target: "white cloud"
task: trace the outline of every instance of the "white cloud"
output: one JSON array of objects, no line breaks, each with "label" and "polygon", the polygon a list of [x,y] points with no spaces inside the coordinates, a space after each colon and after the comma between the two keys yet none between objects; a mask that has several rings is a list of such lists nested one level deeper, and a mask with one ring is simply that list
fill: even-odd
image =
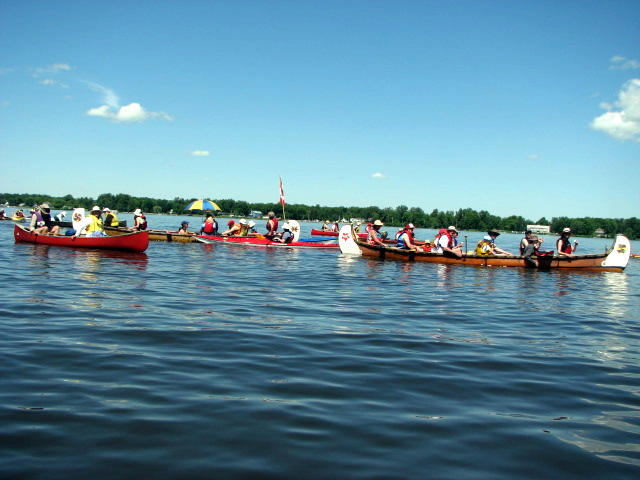
[{"label": "white cloud", "polygon": [[114,107],[110,105],[104,105],[90,109],[86,113],[90,116],[96,116],[110,119],[116,122],[126,123],[139,122],[154,118],[159,118],[167,120],[172,120],[172,117],[162,112],[151,112],[145,109],[139,103],[133,102],[127,105],[119,107]]},{"label": "white cloud", "polygon": [[377,172],[371,175],[372,178],[377,179],[381,179],[385,177],[383,173]]},{"label": "white cloud", "polygon": [[196,150],[192,152],[191,151],[191,155],[201,157],[210,156],[210,152],[206,150]]},{"label": "white cloud", "polygon": [[35,75],[36,77],[43,74],[58,74],[58,73],[72,70],[74,67],[68,64],[62,63],[56,63],[45,67],[38,67],[33,69],[36,73]]},{"label": "white cloud", "polygon": [[62,88],[69,88],[69,85],[66,84],[55,80],[50,78],[47,78],[40,81],[40,84],[47,86],[58,86]]},{"label": "white cloud", "polygon": [[[635,78],[630,80],[624,84],[618,95],[618,99],[609,111],[595,118],[591,123],[592,128],[602,131],[614,138],[621,140],[632,140],[640,143],[640,79]],[[617,111],[613,111],[614,107]]]},{"label": "white cloud", "polygon": [[629,69],[640,69],[640,62],[636,60],[632,59],[628,59],[625,57],[620,55],[616,55],[610,59],[610,69],[628,70]]},{"label": "white cloud", "polygon": [[86,82],[90,89],[102,94],[104,105],[87,110],[86,115],[107,118],[116,122],[126,123],[141,122],[149,119],[158,118],[170,121],[172,117],[166,113],[160,112],[154,112],[146,110],[140,103],[133,102],[121,107],[119,98],[115,91],[109,88],[93,82]]}]

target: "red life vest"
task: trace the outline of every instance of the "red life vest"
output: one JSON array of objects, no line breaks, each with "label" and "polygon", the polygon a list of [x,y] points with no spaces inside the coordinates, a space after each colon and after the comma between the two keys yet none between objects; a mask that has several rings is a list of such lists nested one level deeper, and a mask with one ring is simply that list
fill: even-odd
[{"label": "red life vest", "polygon": [[437,235],[436,235],[434,239],[434,243],[436,244],[436,248],[440,247],[439,242],[440,238],[444,236],[448,237],[447,248],[453,248],[454,244],[453,238],[449,231],[445,229],[440,229]]},{"label": "red life vest", "polygon": [[267,229],[268,233],[277,231],[278,227],[278,219],[275,217],[270,219],[267,222]]},{"label": "red life vest", "polygon": [[571,254],[573,250],[572,251],[571,243],[569,239],[565,237],[560,237],[561,244],[560,251],[560,252],[564,253],[568,253]]},{"label": "red life vest", "polygon": [[209,219],[205,220],[203,231],[205,233],[214,233],[215,229],[213,220]]}]

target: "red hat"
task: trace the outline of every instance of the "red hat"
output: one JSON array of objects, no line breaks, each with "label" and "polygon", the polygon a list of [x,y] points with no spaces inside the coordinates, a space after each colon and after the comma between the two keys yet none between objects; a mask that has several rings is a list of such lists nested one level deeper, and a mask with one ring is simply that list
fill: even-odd
[{"label": "red hat", "polygon": [[228,226],[232,226],[235,222],[233,220],[229,220],[227,223]]},{"label": "red hat", "polygon": [[405,229],[414,229],[415,227],[412,223],[408,223],[410,224],[405,225]]}]

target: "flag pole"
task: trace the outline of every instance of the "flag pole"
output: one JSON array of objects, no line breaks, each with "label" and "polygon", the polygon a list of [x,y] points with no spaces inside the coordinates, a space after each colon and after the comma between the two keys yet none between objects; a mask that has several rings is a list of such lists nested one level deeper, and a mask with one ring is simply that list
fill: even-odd
[{"label": "flag pole", "polygon": [[279,200],[281,204],[282,208],[283,219],[286,223],[285,204],[285,198],[284,194],[283,185],[281,177],[279,177],[279,187],[280,195]]}]

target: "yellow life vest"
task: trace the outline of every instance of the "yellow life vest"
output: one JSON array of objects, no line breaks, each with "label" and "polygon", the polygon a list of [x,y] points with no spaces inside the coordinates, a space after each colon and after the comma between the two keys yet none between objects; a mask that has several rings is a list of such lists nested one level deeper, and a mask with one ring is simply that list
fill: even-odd
[{"label": "yellow life vest", "polygon": [[114,227],[118,227],[119,225],[119,221],[117,215],[113,212],[111,212],[108,214],[112,215],[111,226]]},{"label": "yellow life vest", "polygon": [[85,230],[88,233],[92,233],[98,231],[103,231],[102,219],[93,215],[89,215],[89,223]]},{"label": "yellow life vest", "polygon": [[491,254],[491,246],[492,242],[482,239],[484,240],[479,241],[475,250],[475,254],[478,255],[487,255]]}]

